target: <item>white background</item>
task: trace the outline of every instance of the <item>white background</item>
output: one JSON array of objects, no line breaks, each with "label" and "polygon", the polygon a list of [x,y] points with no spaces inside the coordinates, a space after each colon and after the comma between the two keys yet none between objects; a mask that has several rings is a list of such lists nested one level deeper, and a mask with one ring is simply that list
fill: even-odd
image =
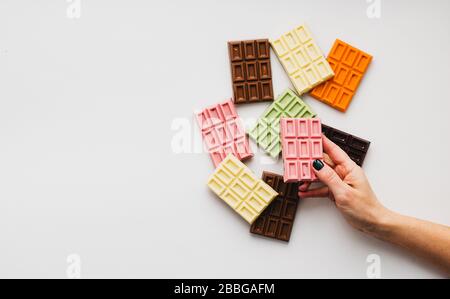
[{"label": "white background", "polygon": [[[398,212],[450,225],[450,192],[448,188],[450,109],[450,2],[446,0],[425,1],[383,0],[380,19],[369,19],[366,12],[369,5],[365,0],[263,1],[193,1],[83,0],[81,19],[68,19],[66,1],[0,0],[0,277],[66,277],[67,255],[78,254],[82,261],[82,277],[215,278],[249,278],[366,277],[367,255],[378,254],[381,259],[381,275],[385,278],[421,278],[444,277],[436,268],[400,249],[370,238],[350,228],[330,201],[323,199],[301,201],[290,244],[286,244],[249,235],[249,225],[208,191],[205,182],[214,169],[207,154],[174,153],[171,141],[181,133],[174,125],[177,120],[193,122],[187,130],[195,140],[200,135],[193,121],[193,111],[232,97],[226,41],[231,40],[276,37],[305,21],[308,25],[325,55],[338,37],[374,55],[374,60],[349,110],[344,115],[307,96],[306,100],[326,123],[373,141],[364,167],[381,202]],[[272,55],[275,94],[281,93],[290,84],[277,59]],[[263,170],[282,171],[281,163],[267,165],[266,155],[259,153],[248,165],[259,176]],[[238,107],[243,118],[260,116],[267,104]]]}]

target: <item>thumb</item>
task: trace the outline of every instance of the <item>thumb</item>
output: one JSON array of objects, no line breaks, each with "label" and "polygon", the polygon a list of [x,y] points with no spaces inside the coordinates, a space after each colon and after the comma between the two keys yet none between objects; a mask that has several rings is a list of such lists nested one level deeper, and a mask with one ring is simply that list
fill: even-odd
[{"label": "thumb", "polygon": [[320,160],[315,160],[313,163],[314,172],[321,182],[328,186],[330,190],[335,196],[343,192],[348,187],[331,167],[324,163]]}]

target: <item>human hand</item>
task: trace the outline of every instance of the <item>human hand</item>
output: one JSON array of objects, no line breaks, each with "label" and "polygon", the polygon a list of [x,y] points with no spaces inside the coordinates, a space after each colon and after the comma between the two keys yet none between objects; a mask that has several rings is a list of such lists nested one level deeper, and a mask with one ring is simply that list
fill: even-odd
[{"label": "human hand", "polygon": [[335,202],[336,206],[350,224],[358,230],[371,234],[377,233],[377,229],[380,225],[385,217],[390,213],[378,200],[370,185],[362,168],[352,161],[344,151],[331,141],[327,137],[323,136],[324,159],[325,164],[318,160],[313,162],[314,171],[319,179],[325,186],[310,189],[311,183],[305,183],[299,187],[299,195],[301,199],[310,198],[319,198],[328,197]]}]

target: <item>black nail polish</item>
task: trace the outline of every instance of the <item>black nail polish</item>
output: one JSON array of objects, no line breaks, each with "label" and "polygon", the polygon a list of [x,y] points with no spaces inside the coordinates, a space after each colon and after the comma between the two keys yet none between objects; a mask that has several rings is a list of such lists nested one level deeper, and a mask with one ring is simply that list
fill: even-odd
[{"label": "black nail polish", "polygon": [[324,166],[323,162],[319,160],[315,160],[313,163],[314,170],[315,168],[318,171],[320,171]]}]

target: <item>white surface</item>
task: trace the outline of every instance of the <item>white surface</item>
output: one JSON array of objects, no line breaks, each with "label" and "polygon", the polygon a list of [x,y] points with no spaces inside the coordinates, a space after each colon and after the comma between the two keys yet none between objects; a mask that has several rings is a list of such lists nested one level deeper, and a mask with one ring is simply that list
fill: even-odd
[{"label": "white surface", "polygon": [[[96,0],[82,1],[82,17],[73,21],[66,17],[66,1],[1,0],[0,10],[0,277],[66,277],[66,257],[77,253],[82,259],[82,277],[249,278],[366,277],[366,257],[373,253],[381,256],[381,277],[442,277],[442,273],[398,248],[367,237],[349,227],[328,200],[309,200],[301,202],[291,241],[288,245],[249,235],[247,224],[208,191],[204,182],[212,171],[211,161],[206,154],[174,154],[170,143],[178,131],[171,128],[175,118],[185,118],[192,122],[192,111],[232,96],[226,42],[230,40],[276,37],[300,23],[307,22],[321,49],[327,54],[337,36],[374,55],[375,59],[348,112],[344,115],[308,97],[304,97],[326,123],[373,141],[364,167],[381,201],[393,210],[450,225],[450,192],[448,188],[450,109],[450,2],[446,0],[425,1],[383,0],[380,20],[366,17],[366,0],[329,1],[181,1]],[[291,85],[274,55],[272,60],[275,94]],[[258,176],[265,169],[281,172],[281,164],[264,165],[260,153],[249,165]],[[238,107],[242,117],[258,117],[267,104]],[[192,125],[192,136],[199,138],[198,128]]]}]

